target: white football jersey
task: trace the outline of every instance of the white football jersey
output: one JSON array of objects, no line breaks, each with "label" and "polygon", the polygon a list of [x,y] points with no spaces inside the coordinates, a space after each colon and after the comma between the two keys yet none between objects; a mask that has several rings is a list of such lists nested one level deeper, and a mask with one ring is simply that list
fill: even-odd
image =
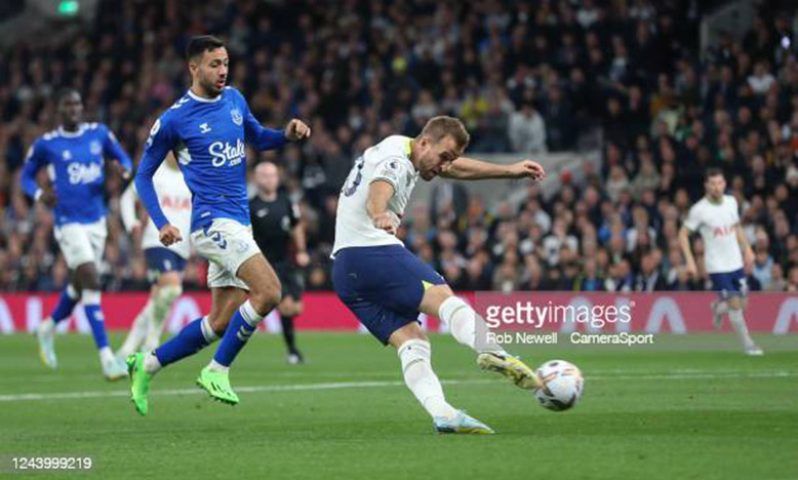
[{"label": "white football jersey", "polygon": [[[183,175],[179,169],[169,167],[165,162],[158,169],[153,177],[154,186],[162,209],[169,222],[180,230],[183,240],[166,247],[159,241],[159,232],[153,221],[149,219],[144,229],[142,240],[142,249],[160,247],[169,249],[186,259],[190,256],[189,238],[191,230],[192,195],[185,183]],[[135,183],[131,183],[120,199],[120,211],[125,228],[129,231],[137,220],[135,203],[138,196],[135,187]]]},{"label": "white football jersey", "polygon": [[394,187],[394,194],[388,204],[388,209],[401,219],[419,175],[410,159],[411,138],[403,136],[395,135],[386,138],[376,145],[369,148],[356,161],[343,187],[338,202],[333,256],[338,250],[348,247],[381,246],[386,245],[403,244],[399,239],[385,231],[374,226],[367,212],[367,201],[370,184],[377,180],[386,181]]},{"label": "white football jersey", "polygon": [[706,196],[694,205],[690,210],[684,225],[690,231],[699,231],[703,239],[705,247],[704,260],[707,273],[726,273],[735,271],[743,268],[743,262],[741,250],[736,235],[736,227],[739,222],[738,203],[732,195],[724,195],[722,201],[718,204],[713,204]]}]

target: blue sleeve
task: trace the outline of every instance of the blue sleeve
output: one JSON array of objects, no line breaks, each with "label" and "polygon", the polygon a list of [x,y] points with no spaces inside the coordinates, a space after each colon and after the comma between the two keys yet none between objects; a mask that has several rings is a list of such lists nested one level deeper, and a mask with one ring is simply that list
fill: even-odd
[{"label": "blue sleeve", "polygon": [[287,142],[284,131],[263,127],[254,116],[244,98],[238,93],[240,101],[243,106],[244,116],[245,138],[246,142],[251,144],[258,150],[265,150],[276,149],[284,146]]},{"label": "blue sleeve", "polygon": [[153,176],[167,155],[174,148],[175,140],[170,124],[162,116],[152,127],[143,155],[134,179],[136,189],[140,200],[145,207],[149,215],[159,230],[169,222],[161,209],[154,185]]},{"label": "blue sleeve", "polygon": [[119,143],[112,131],[106,127],[104,129],[103,151],[105,156],[113,158],[118,160],[127,173],[132,171],[132,161],[128,154],[124,150]]},{"label": "blue sleeve", "polygon": [[48,160],[42,140],[38,139],[29,149],[21,174],[21,185],[24,192],[30,198],[35,199],[36,192],[40,189],[36,180],[36,176],[39,170],[48,164]]}]

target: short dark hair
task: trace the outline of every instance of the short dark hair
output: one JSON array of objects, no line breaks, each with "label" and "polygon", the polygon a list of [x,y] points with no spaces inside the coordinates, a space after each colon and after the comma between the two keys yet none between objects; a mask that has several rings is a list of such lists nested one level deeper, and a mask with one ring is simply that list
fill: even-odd
[{"label": "short dark hair", "polygon": [[706,169],[704,176],[704,180],[707,181],[711,178],[717,176],[723,176],[724,174],[723,170],[721,168],[717,167],[710,167]]},{"label": "short dark hair", "polygon": [[186,60],[190,60],[201,55],[207,51],[212,51],[218,48],[224,47],[225,45],[223,41],[216,37],[211,35],[202,35],[200,36],[195,36],[191,38],[186,48]]},{"label": "short dark hair", "polygon": [[452,136],[458,147],[465,149],[470,141],[470,136],[462,122],[456,118],[448,116],[437,116],[430,119],[426,124],[421,132],[420,136],[426,136],[434,142],[438,142],[447,136]]},{"label": "short dark hair", "polygon": [[56,105],[61,103],[62,100],[69,95],[76,94],[80,96],[78,90],[72,87],[61,87],[56,91],[54,99],[55,99]]}]

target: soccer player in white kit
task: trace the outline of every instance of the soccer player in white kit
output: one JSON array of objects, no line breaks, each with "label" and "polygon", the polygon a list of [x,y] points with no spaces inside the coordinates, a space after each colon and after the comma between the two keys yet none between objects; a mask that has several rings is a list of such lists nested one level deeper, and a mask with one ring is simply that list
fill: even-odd
[{"label": "soccer player in white kit", "polygon": [[[151,351],[159,345],[165,319],[173,302],[182,294],[182,277],[185,266],[190,254],[190,245],[187,241],[175,243],[165,248],[160,241],[159,232],[152,219],[147,219],[142,236],[142,248],[146,259],[148,278],[152,285],[149,300],[136,317],[129,333],[122,346],[117,352],[117,357],[123,360],[136,351]],[[174,157],[171,154],[155,173],[153,179],[156,192],[162,209],[174,225],[182,231],[189,231],[191,220],[191,194]],[[136,204],[137,196],[135,184],[131,183],[120,199],[120,213],[126,229],[131,233],[143,227],[136,212]]]},{"label": "soccer player in white kit", "polygon": [[487,342],[485,321],[467,303],[455,296],[443,277],[410,252],[395,235],[412,190],[419,178],[429,182],[436,176],[467,180],[494,178],[530,178],[536,181],[544,176],[543,168],[535,162],[527,160],[509,165],[497,165],[462,157],[470,137],[459,119],[441,116],[431,119],[416,138],[394,135],[369,148],[356,162],[342,189],[338,205],[333,253],[333,281],[337,295],[379,341],[397,348],[406,384],[433,419],[434,428],[440,433],[494,433],[491,428],[447,403],[439,380],[431,366],[431,346],[418,321],[419,312],[438,317],[447,324],[454,338],[477,353],[477,363],[481,368],[502,373],[522,389],[535,389],[541,385],[537,375],[520,360],[509,355],[496,342]]},{"label": "soccer player in white kit", "polygon": [[679,242],[686,260],[688,272],[693,278],[697,278],[697,266],[690,245],[689,234],[698,230],[704,242],[704,266],[712,282],[713,290],[718,292],[720,300],[711,304],[715,328],[720,328],[723,314],[727,313],[731,324],[743,344],[745,353],[754,356],[762,355],[763,351],[754,343],[749,334],[743,314],[747,292],[746,276],[744,267],[750,267],[754,260],[754,255],[739,222],[738,203],[733,196],[725,194],[726,182],[722,171],[717,168],[709,168],[705,174],[705,197],[692,207],[679,233]]}]

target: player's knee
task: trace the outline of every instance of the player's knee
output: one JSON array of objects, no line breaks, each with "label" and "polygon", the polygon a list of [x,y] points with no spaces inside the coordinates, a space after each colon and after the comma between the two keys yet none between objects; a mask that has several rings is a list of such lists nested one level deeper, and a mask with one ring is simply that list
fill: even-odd
[{"label": "player's knee", "polygon": [[265,285],[258,289],[250,292],[250,301],[255,309],[258,313],[264,315],[277,305],[279,305],[282,298],[281,286],[278,280],[275,284]]}]

